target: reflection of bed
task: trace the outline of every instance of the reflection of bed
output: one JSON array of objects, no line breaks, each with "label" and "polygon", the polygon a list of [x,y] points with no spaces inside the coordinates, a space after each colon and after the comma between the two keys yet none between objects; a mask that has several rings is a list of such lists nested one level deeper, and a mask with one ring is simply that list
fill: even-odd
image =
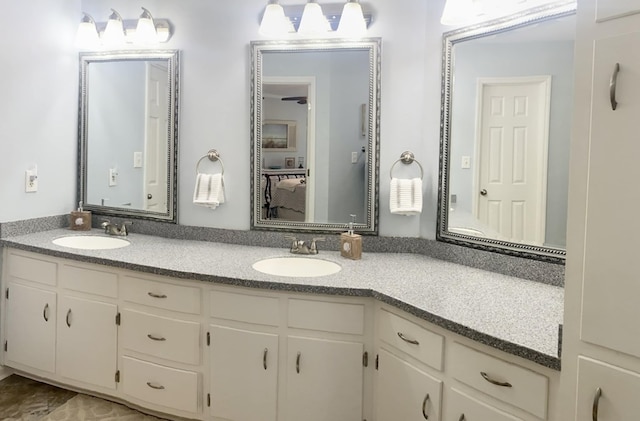
[{"label": "reflection of bed", "polygon": [[294,170],[290,172],[277,171],[263,171],[263,179],[261,183],[261,190],[263,193],[263,217],[266,219],[278,219],[294,221],[305,221],[306,187],[304,175],[304,170]]}]

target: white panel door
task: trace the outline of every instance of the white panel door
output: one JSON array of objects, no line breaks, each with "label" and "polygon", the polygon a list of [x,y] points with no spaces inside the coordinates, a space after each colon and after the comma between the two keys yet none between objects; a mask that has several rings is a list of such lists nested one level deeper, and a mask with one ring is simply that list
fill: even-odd
[{"label": "white panel door", "polygon": [[550,77],[534,78],[515,78],[479,81],[478,136],[477,152],[479,156],[476,199],[476,213],[480,221],[491,229],[498,239],[541,245],[544,241],[544,231],[546,211],[546,186]]},{"label": "white panel door", "polygon": [[6,330],[7,350],[5,354],[5,364],[11,366],[15,363],[51,373],[55,373],[56,315],[56,296],[55,292],[30,287],[15,283],[8,282],[9,297],[6,301],[6,319],[5,326]]},{"label": "white panel door", "polygon": [[[593,92],[588,196],[586,218],[586,238],[582,306],[581,340],[640,357],[640,307],[637,302],[640,295],[640,272],[637,239],[640,234],[640,219],[637,211],[640,207],[640,191],[637,187],[637,182],[640,178],[640,166],[637,161],[640,151],[640,57],[636,49],[640,42],[640,31],[610,38],[595,41]],[[612,109],[609,86],[616,62],[621,66],[617,77],[616,110]]]},{"label": "white panel door", "polygon": [[395,421],[400,420],[409,421],[440,420],[440,413],[442,386],[442,381],[434,378],[383,349],[380,349],[378,357],[376,416],[376,421]]},{"label": "white panel door", "polygon": [[[578,360],[578,387],[576,407],[576,420],[621,421],[640,419],[640,401],[637,396],[640,389],[640,374],[633,372],[585,357],[580,356]],[[597,417],[593,417],[594,405],[597,411]]]},{"label": "white panel door", "polygon": [[286,421],[362,421],[363,387],[362,343],[306,338],[289,336],[288,339],[286,416]]},{"label": "white panel door", "polygon": [[166,64],[152,63],[147,65],[146,108],[145,151],[145,189],[144,196],[145,209],[157,212],[167,212],[167,184],[168,170],[167,166],[168,146],[168,91],[167,87],[168,71]]},{"label": "white panel door", "polygon": [[111,389],[116,389],[115,379],[117,355],[117,329],[116,322],[117,308],[115,304],[101,302],[80,298],[61,295],[59,300],[57,355],[57,363],[58,373],[67,378],[84,382],[88,384]]},{"label": "white panel door", "polygon": [[211,415],[227,420],[236,421],[275,421],[277,417],[278,338],[279,335],[228,328],[211,324],[210,328],[211,336]]}]

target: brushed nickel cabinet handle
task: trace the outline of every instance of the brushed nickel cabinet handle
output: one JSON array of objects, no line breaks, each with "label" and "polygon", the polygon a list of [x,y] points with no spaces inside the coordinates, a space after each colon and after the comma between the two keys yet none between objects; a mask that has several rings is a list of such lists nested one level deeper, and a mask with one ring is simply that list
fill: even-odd
[{"label": "brushed nickel cabinet handle", "polygon": [[162,390],[166,388],[165,387],[161,385],[150,383],[152,382],[147,382],[146,384],[151,388],[158,390]]},{"label": "brushed nickel cabinet handle", "polygon": [[300,371],[300,368],[301,352],[299,352],[297,353],[296,364],[296,371],[299,375]]},{"label": "brushed nickel cabinet handle", "polygon": [[267,370],[267,360],[268,350],[269,349],[265,348],[263,354],[263,366],[264,370]]},{"label": "brushed nickel cabinet handle", "polygon": [[595,392],[592,409],[592,420],[594,421],[598,421],[599,402],[602,395],[602,388],[598,387]]},{"label": "brushed nickel cabinet handle", "polygon": [[71,309],[68,309],[68,311],[66,315],[66,323],[69,328],[71,327],[70,318],[72,311]]},{"label": "brushed nickel cabinet handle", "polygon": [[49,304],[47,302],[43,310],[43,317],[46,323],[47,322],[49,321],[48,312],[49,308]]},{"label": "brushed nickel cabinet handle", "polygon": [[152,292],[148,292],[148,294],[150,297],[162,299],[166,299],[167,297],[167,295],[163,294],[156,294]]},{"label": "brushed nickel cabinet handle", "polygon": [[612,110],[616,110],[618,104],[616,98],[617,80],[618,74],[620,70],[620,64],[616,62],[610,81],[610,99]]},{"label": "brushed nickel cabinet handle", "polygon": [[397,335],[404,341],[411,344],[415,345],[419,345],[419,342],[416,340],[407,338],[402,332],[397,332]]},{"label": "brushed nickel cabinet handle", "polygon": [[430,398],[429,393],[427,393],[423,401],[422,406],[422,413],[425,420],[428,420],[429,418],[426,412],[426,405]]},{"label": "brushed nickel cabinet handle", "polygon": [[147,337],[152,340],[157,341],[166,341],[166,338],[160,336],[156,336],[151,334],[148,334]]},{"label": "brushed nickel cabinet handle", "polygon": [[460,415],[462,416],[460,416],[458,421],[465,421],[465,417],[464,413],[462,414]]},{"label": "brushed nickel cabinet handle", "polygon": [[484,372],[480,372],[481,376],[488,382],[490,383],[498,386],[511,388],[512,386],[510,383],[506,382],[502,382],[492,379]]}]

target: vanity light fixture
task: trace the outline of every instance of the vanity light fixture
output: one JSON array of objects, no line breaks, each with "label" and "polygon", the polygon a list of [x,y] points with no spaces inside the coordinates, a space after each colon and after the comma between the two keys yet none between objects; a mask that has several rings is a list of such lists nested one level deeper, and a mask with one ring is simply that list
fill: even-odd
[{"label": "vanity light fixture", "polygon": [[78,48],[87,49],[94,48],[100,45],[100,40],[98,32],[95,21],[92,16],[88,14],[83,12],[83,16],[78,27],[76,35],[76,45]]},{"label": "vanity light fixture", "polygon": [[153,45],[158,43],[158,35],[154,21],[153,17],[147,8],[142,7],[143,12],[140,16],[138,20],[136,28],[135,37],[137,43],[143,45]]},{"label": "vanity light fixture", "polygon": [[305,6],[304,9],[298,30],[298,33],[303,34],[319,34],[329,32],[332,28],[323,13],[321,7],[317,2],[317,0],[309,0]]},{"label": "vanity light fixture", "polygon": [[277,36],[286,34],[289,30],[290,21],[288,19],[285,15],[283,7],[279,4],[278,0],[270,0],[265,10],[259,29],[260,34],[267,36]]},{"label": "vanity light fixture", "polygon": [[366,24],[361,5],[360,5],[359,0],[350,0],[344,5],[337,32],[341,35],[349,37],[359,37],[364,35],[367,29]]},{"label": "vanity light fixture", "polygon": [[123,20],[121,16],[115,9],[111,9],[112,13],[109,17],[103,34],[102,35],[102,41],[105,46],[120,46],[125,44],[126,37]]},{"label": "vanity light fixture", "polygon": [[446,0],[445,6],[441,18],[441,25],[456,26],[468,25],[478,19],[479,12],[480,12],[475,0]]}]

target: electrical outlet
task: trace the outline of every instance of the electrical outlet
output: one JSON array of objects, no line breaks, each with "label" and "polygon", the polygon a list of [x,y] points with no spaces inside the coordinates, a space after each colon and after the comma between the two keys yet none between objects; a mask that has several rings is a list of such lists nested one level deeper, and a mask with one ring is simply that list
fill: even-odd
[{"label": "electrical outlet", "polygon": [[37,169],[32,169],[25,171],[25,192],[37,192],[38,188]]},{"label": "electrical outlet", "polygon": [[356,164],[358,160],[358,153],[356,152],[352,152],[351,155],[351,162],[352,164]]},{"label": "electrical outlet", "polygon": [[109,182],[108,184],[110,187],[118,185],[117,184],[117,178],[118,174],[116,169],[111,168],[110,170],[109,168]]}]

